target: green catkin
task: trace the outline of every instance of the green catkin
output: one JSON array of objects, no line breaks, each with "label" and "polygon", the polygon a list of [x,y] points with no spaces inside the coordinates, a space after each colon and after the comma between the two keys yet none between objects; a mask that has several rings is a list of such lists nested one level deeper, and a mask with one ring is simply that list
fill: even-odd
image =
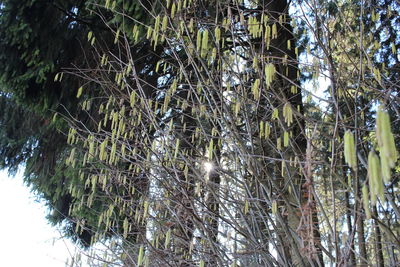
[{"label": "green catkin", "polygon": [[252,92],[254,96],[255,101],[260,99],[260,89],[259,91],[260,85],[260,79],[256,79],[252,87]]},{"label": "green catkin", "polygon": [[142,265],[143,261],[144,252],[144,248],[143,245],[141,246],[140,247],[138,256],[137,265],[138,266]]},{"label": "green catkin", "polygon": [[269,138],[269,137],[271,130],[270,124],[267,122],[265,123],[265,127],[264,134],[266,139]]},{"label": "green catkin", "polygon": [[345,161],[351,168],[356,169],[357,165],[356,151],[353,133],[349,131],[346,131],[344,137],[344,151]]},{"label": "green catkin", "polygon": [[268,63],[265,67],[265,80],[267,88],[269,88],[274,79],[276,70],[274,64],[270,63]]},{"label": "green catkin", "polygon": [[398,158],[398,152],[397,152],[392,131],[391,130],[391,125],[389,115],[386,111],[384,111],[382,106],[379,108],[377,113],[376,132],[380,154],[382,173],[382,177],[385,183],[389,182],[391,178],[391,168],[395,167],[395,164]]},{"label": "green catkin", "polygon": [[289,127],[293,122],[293,114],[291,106],[289,103],[286,103],[283,108],[283,116],[285,120],[285,121]]},{"label": "green catkin", "polygon": [[379,157],[377,156],[375,152],[371,151],[368,156],[368,172],[369,182],[371,197],[371,201],[372,205],[375,205],[378,196],[383,200],[384,200],[383,195],[383,185],[381,175],[381,170]]},{"label": "green catkin", "polygon": [[277,213],[277,202],[275,199],[272,203],[272,207],[271,208],[272,214],[276,215]]},{"label": "green catkin", "polygon": [[201,46],[202,38],[201,30],[198,30],[197,32],[196,43],[196,47],[199,52],[201,50]]},{"label": "green catkin", "polygon": [[284,133],[284,147],[288,147],[289,145],[289,134],[286,130]]},{"label": "green catkin", "polygon": [[366,185],[364,185],[362,189],[362,195],[363,205],[367,220],[371,218],[370,208],[369,210],[369,204],[368,189]]},{"label": "green catkin", "polygon": [[202,35],[201,52],[201,57],[204,58],[206,57],[208,50],[208,34],[209,34],[207,29],[205,30],[204,31]]}]

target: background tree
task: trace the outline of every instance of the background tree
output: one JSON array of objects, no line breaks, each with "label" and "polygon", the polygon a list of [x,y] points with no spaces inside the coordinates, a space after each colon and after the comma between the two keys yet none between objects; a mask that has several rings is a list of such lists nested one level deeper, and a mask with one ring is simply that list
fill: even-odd
[{"label": "background tree", "polygon": [[[40,198],[44,199],[50,209],[49,220],[55,224],[66,221],[65,228],[67,234],[77,237],[87,246],[95,231],[90,232],[89,228],[97,224],[98,211],[87,210],[78,215],[69,213],[72,205],[80,201],[67,190],[71,185],[76,184],[84,187],[84,182],[79,179],[79,171],[68,166],[66,162],[73,148],[67,144],[68,123],[62,118],[72,114],[84,122],[90,123],[88,115],[82,112],[79,103],[82,101],[75,96],[82,93],[78,88],[82,88],[82,81],[75,76],[67,75],[68,69],[79,67],[85,70],[98,55],[90,51],[94,43],[106,50],[113,43],[115,38],[112,28],[116,30],[115,25],[122,24],[117,15],[89,1],[55,1],[51,2],[33,1],[22,3],[10,0],[1,2],[0,34],[1,46],[1,103],[4,111],[1,115],[1,167],[13,172],[23,163],[25,167],[25,181]],[[121,7],[122,2],[114,2],[116,12],[121,9],[143,23],[147,20],[140,11],[141,5],[140,0]],[[82,218],[88,221],[96,220],[96,224],[79,232],[74,232],[77,224]],[[83,91],[83,95],[100,95],[104,94],[95,87]],[[149,8],[151,3],[147,0],[144,7]],[[103,15],[103,20],[99,17],[98,12]],[[93,37],[87,42],[89,36]]]}]

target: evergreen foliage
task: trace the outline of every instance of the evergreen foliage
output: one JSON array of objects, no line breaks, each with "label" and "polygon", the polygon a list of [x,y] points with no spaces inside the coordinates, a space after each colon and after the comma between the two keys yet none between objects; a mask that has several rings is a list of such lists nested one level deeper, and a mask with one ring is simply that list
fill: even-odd
[{"label": "evergreen foliage", "polygon": [[[77,201],[66,189],[73,184],[84,187],[84,183],[79,179],[77,170],[65,164],[72,148],[67,144],[66,134],[70,128],[64,117],[76,116],[85,123],[91,115],[81,111],[80,104],[89,94],[103,95],[94,87],[87,87],[81,98],[76,98],[83,81],[71,73],[71,69],[79,68],[84,69],[99,56],[90,51],[96,41],[97,46],[106,49],[114,42],[114,35],[111,30],[122,23],[119,17],[90,1],[25,1],[1,0],[0,33],[0,66],[1,102],[2,112],[0,120],[1,168],[6,168],[13,174],[22,164],[25,168],[25,180],[35,193],[47,203],[50,210],[48,218],[55,225],[65,221],[66,234],[76,238],[75,225],[82,218],[97,218],[97,213],[90,210],[76,214],[69,213],[70,206]],[[126,14],[131,14],[144,24],[149,18],[142,15],[140,2],[133,1],[130,5],[119,7],[123,2],[117,2],[115,8]],[[93,233],[88,230],[77,235],[85,245],[89,245]],[[151,3],[146,1],[146,8],[151,8]],[[101,20],[98,13],[103,14],[105,21]],[[89,35],[93,36],[88,43]],[[97,207],[103,207],[100,202]]]}]

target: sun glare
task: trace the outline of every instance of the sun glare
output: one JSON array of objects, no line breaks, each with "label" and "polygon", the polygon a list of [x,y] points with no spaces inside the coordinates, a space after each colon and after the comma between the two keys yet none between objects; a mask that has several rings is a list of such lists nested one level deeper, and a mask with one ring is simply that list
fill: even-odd
[{"label": "sun glare", "polygon": [[204,165],[203,163],[205,171],[208,173],[213,169],[213,164],[210,162],[204,162]]}]

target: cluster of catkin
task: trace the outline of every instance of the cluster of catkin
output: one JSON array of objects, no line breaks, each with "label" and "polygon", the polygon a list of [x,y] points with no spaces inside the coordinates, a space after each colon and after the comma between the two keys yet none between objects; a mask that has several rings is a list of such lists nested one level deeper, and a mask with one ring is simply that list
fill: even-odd
[{"label": "cluster of catkin", "polygon": [[[398,158],[398,153],[395,145],[394,136],[391,130],[391,125],[389,115],[382,105],[377,110],[376,125],[376,131],[377,145],[376,150],[379,151],[379,157],[374,151],[370,151],[368,157],[368,178],[369,190],[365,182],[362,191],[363,205],[368,219],[370,218],[369,201],[371,201],[371,205],[375,205],[378,198],[382,201],[384,201],[384,184],[390,182],[391,176],[391,169],[395,167],[395,164]],[[356,147],[353,133],[350,131],[346,131],[344,137],[344,155],[346,163],[355,170],[357,167],[357,162]]]}]

